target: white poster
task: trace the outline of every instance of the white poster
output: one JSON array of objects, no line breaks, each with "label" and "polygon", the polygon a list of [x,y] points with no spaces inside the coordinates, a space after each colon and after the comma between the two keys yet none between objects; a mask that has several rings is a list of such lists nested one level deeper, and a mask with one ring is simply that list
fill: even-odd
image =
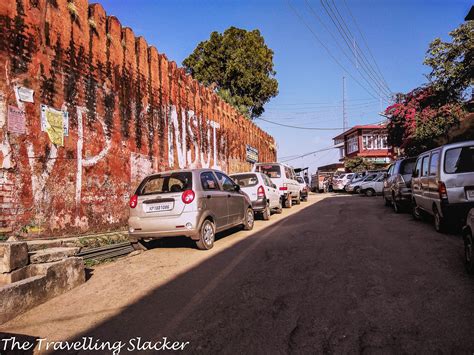
[{"label": "white poster", "polygon": [[34,102],[33,94],[34,96],[34,90],[27,88],[19,86],[16,86],[15,88],[17,92],[17,97],[18,97],[20,101],[32,103]]}]

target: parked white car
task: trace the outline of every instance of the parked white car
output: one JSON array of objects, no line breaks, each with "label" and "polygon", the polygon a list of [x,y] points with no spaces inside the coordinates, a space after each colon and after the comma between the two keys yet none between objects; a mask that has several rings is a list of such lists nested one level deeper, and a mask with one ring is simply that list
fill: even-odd
[{"label": "parked white car", "polygon": [[364,194],[369,197],[373,196],[377,194],[382,194],[383,190],[383,186],[384,174],[380,174],[378,177],[371,181],[365,181],[360,185],[359,192],[360,194]]},{"label": "parked white car", "polygon": [[280,193],[284,207],[291,208],[292,204],[300,204],[300,186],[296,178],[296,174],[292,168],[285,164],[279,163],[258,163],[254,165],[253,171],[262,173],[268,176],[277,187]]},{"label": "parked white car", "polygon": [[257,172],[245,172],[243,173],[233,174],[229,176],[240,186],[241,191],[245,192],[250,198],[254,212],[261,215],[264,220],[270,219],[271,212],[282,213],[282,202],[280,197],[280,193],[275,184],[265,174]]},{"label": "parked white car", "polygon": [[333,190],[336,191],[340,191],[344,190],[345,187],[348,182],[350,182],[350,181],[354,175],[354,173],[347,173],[340,175],[337,177],[333,178]]}]

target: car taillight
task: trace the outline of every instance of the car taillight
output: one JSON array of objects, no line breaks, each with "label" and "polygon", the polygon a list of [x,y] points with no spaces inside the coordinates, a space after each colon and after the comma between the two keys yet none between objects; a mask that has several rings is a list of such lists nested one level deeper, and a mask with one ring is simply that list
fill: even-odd
[{"label": "car taillight", "polygon": [[286,191],[288,188],[285,186],[283,186],[279,188],[279,190],[284,191]]},{"label": "car taillight", "polygon": [[265,196],[265,191],[263,186],[259,186],[257,192],[257,197],[260,198],[264,198]]},{"label": "car taillight", "polygon": [[447,194],[447,190],[445,185],[444,182],[440,182],[442,181],[438,182],[438,189],[439,195],[441,199],[446,199],[448,198]]},{"label": "car taillight", "polygon": [[136,195],[133,195],[130,199],[130,200],[129,204],[131,208],[135,208],[137,206],[138,202],[138,195],[134,194]]},{"label": "car taillight", "polygon": [[192,203],[195,197],[195,194],[193,190],[185,190],[182,195],[182,199],[183,203],[188,204]]}]

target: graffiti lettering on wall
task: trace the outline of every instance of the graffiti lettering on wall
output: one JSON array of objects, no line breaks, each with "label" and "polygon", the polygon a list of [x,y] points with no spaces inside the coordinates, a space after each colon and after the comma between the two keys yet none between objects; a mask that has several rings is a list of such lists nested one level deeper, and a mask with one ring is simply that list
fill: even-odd
[{"label": "graffiti lettering on wall", "polygon": [[[168,159],[168,167],[175,167],[175,155],[177,159],[178,168],[210,167],[212,161],[212,168],[220,168],[219,161],[225,163],[225,151],[226,143],[224,137],[218,143],[217,138],[217,130],[221,127],[215,121],[207,120],[207,131],[202,139],[206,141],[205,145],[212,148],[206,152],[199,146],[196,132],[203,119],[195,115],[193,111],[183,112],[180,123],[175,105],[168,108],[168,140],[169,144]],[[83,203],[82,198],[84,169],[95,166],[105,159],[114,159],[114,156],[107,157],[112,145],[111,137],[106,134],[106,126],[102,118],[96,117],[102,128],[100,136],[103,140],[100,152],[92,156],[84,156],[85,146],[87,142],[87,127],[85,120],[87,113],[87,107],[76,107],[78,121],[77,130],[76,153],[75,194],[74,198],[77,208]],[[44,208],[51,200],[46,187],[48,179],[52,174],[56,165],[61,147],[51,143],[48,153],[44,158],[46,165],[39,161],[32,142],[27,142],[28,161],[30,168],[31,185],[34,202],[37,214],[41,214]],[[137,184],[144,176],[164,169],[155,157],[151,157],[139,153],[131,152],[129,157],[130,173],[130,188]],[[80,225],[85,222],[76,214],[75,219],[75,225]],[[192,149],[186,145],[188,137],[192,143]]]}]

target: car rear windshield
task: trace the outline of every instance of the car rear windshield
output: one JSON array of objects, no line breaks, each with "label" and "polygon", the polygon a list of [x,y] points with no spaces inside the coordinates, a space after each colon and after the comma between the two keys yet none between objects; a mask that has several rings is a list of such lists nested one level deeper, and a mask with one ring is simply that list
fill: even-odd
[{"label": "car rear windshield", "polygon": [[257,165],[256,168],[257,171],[265,174],[271,178],[280,178],[281,176],[281,169],[279,165],[274,165],[270,164],[268,165]]},{"label": "car rear windshield", "polygon": [[409,160],[404,160],[401,164],[400,169],[400,173],[401,175],[405,175],[412,174],[415,166],[416,160],[416,159],[411,160],[411,159]]},{"label": "car rear windshield", "polygon": [[254,174],[240,174],[238,175],[232,175],[230,176],[239,186],[244,187],[249,187],[256,186],[258,183],[258,179],[256,175]]},{"label": "car rear windshield", "polygon": [[445,161],[444,168],[445,172],[450,174],[455,173],[461,173],[474,172],[474,146],[467,146],[463,147],[455,148],[447,150],[445,154]]},{"label": "car rear windshield", "polygon": [[155,175],[145,178],[137,190],[137,195],[146,195],[167,193],[182,192],[189,189],[192,189],[192,172],[175,172],[173,173],[167,173]]}]

